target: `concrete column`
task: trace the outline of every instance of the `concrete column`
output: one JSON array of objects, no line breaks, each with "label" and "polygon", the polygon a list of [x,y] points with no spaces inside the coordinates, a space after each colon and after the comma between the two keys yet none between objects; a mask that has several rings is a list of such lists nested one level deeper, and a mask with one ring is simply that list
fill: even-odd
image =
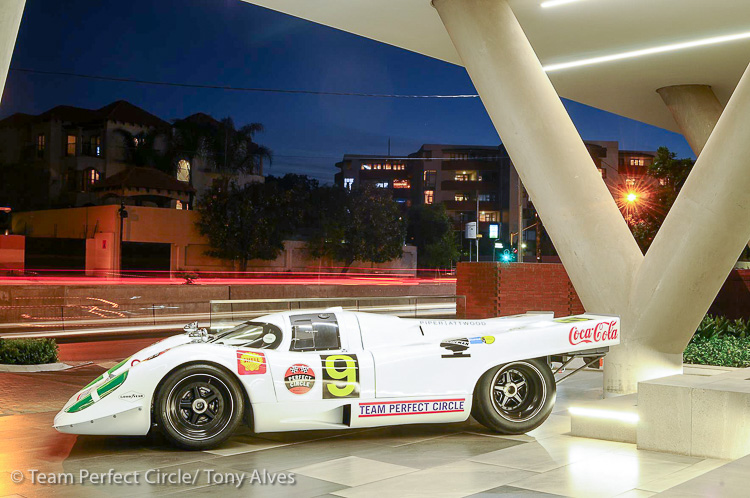
[{"label": "concrete column", "polygon": [[711,87],[707,85],[677,85],[660,88],[657,91],[672,114],[678,126],[697,157],[700,155],[723,111],[723,107],[715,95]]},{"label": "concrete column", "polygon": [[604,313],[616,313],[625,306],[633,275],[643,257],[571,120],[506,0],[434,0],[433,2],[531,198],[586,308]]},{"label": "concrete column", "polygon": [[[743,162],[750,158],[750,111],[750,84],[745,76],[700,156],[685,186],[645,258],[640,252],[624,220],[506,0],[432,0],[434,4],[551,237],[585,308],[591,312],[620,314],[622,319],[621,345],[613,348],[605,363],[605,390],[615,393],[635,392],[637,382],[681,372],[681,353],[750,236],[750,177]],[[720,170],[712,169],[710,165],[722,165]]]},{"label": "concrete column", "polygon": [[[657,91],[669,109],[682,133],[691,147],[696,157],[700,155],[722,113],[724,108],[715,95],[711,87],[707,85],[676,85],[658,89]],[[746,244],[750,247],[750,241]]]},{"label": "concrete column", "polygon": [[631,309],[638,310],[639,335],[643,335],[649,345],[660,351],[673,354],[682,351],[739,257],[750,236],[750,106],[750,66],[741,79],[648,252],[637,274],[631,302]]},{"label": "concrete column", "polygon": [[25,4],[25,0],[2,0],[0,3],[0,99],[1,99],[18,33]]}]

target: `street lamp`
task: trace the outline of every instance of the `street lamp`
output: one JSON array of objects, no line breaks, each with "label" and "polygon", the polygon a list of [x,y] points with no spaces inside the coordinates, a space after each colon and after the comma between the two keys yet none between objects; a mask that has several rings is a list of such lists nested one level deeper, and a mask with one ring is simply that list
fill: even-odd
[{"label": "street lamp", "polygon": [[632,203],[631,204],[636,202],[638,198],[638,195],[634,192],[628,192],[625,198],[628,203]]}]

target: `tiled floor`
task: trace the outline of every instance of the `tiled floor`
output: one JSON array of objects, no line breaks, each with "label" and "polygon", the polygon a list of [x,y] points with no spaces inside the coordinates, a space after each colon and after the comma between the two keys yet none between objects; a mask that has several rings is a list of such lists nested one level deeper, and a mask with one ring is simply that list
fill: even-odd
[{"label": "tiled floor", "polygon": [[[601,372],[583,372],[560,385],[555,412],[544,425],[527,435],[508,437],[495,435],[473,421],[459,424],[405,426],[352,431],[322,431],[255,435],[244,429],[218,449],[205,452],[178,451],[166,445],[160,438],[90,437],[58,434],[50,427],[55,411],[36,412],[25,410],[17,388],[29,389],[29,377],[0,374],[0,407],[6,401],[2,392],[15,395],[14,415],[0,416],[0,496],[71,496],[220,495],[291,497],[337,496],[346,497],[393,496],[457,497],[466,496],[503,496],[648,497],[664,491],[669,496],[730,496],[750,489],[750,465],[652,452],[636,450],[635,445],[572,437],[566,408],[574,401],[601,397]],[[140,485],[51,485],[31,484],[28,477],[31,468],[46,473],[71,473],[78,478],[80,473],[139,472]],[[63,401],[82,383],[76,377],[94,372],[68,372],[53,379],[38,377],[36,390],[45,389],[47,403]],[[145,482],[145,473],[150,471],[151,482],[161,476],[187,476],[188,482],[152,485]],[[294,473],[295,484],[269,483],[281,473]],[[14,484],[10,478],[16,469],[28,475],[22,484]],[[710,477],[720,471],[722,478]]]}]

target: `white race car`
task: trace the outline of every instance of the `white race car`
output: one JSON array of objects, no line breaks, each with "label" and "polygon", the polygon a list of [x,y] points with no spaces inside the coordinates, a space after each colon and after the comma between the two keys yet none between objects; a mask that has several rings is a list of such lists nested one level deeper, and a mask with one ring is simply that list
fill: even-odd
[{"label": "white race car", "polygon": [[213,335],[196,327],[145,348],[107,371],[71,398],[55,418],[54,427],[62,433],[116,435],[146,435],[154,425],[173,443],[187,449],[206,449],[224,442],[243,419],[257,432],[356,428],[415,423],[464,422],[471,414],[478,422],[499,433],[520,434],[540,426],[552,411],[557,386],[546,356],[587,351],[600,353],[619,342],[619,317],[587,314],[557,319],[550,312],[480,320],[405,319],[392,316],[345,311],[336,308],[271,314]]}]

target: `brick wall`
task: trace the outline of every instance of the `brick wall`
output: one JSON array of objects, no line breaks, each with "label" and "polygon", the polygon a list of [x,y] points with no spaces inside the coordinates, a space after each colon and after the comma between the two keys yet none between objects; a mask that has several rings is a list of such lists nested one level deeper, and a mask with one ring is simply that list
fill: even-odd
[{"label": "brick wall", "polygon": [[750,269],[733,269],[709,310],[709,314],[726,316],[731,319],[741,318],[750,319]]},{"label": "brick wall", "polygon": [[470,318],[481,318],[512,315],[532,311],[554,311],[557,317],[583,313],[584,309],[570,281],[562,264],[544,264],[530,263],[514,264],[492,263],[458,263],[456,293],[467,296],[465,306],[459,302],[458,309],[459,316]]},{"label": "brick wall", "polygon": [[18,235],[0,235],[0,270],[23,270],[25,261],[25,237]]},{"label": "brick wall", "polygon": [[[556,316],[565,316],[579,314],[585,311],[572,285],[562,264],[527,263],[517,264],[489,263],[459,263],[457,269],[456,294],[466,296],[465,303],[460,300],[457,304],[458,316],[466,318],[483,318],[518,314],[530,311],[554,311]],[[750,269],[734,269],[730,274],[709,310],[710,314],[725,316],[732,319],[739,318],[750,319]]]}]

